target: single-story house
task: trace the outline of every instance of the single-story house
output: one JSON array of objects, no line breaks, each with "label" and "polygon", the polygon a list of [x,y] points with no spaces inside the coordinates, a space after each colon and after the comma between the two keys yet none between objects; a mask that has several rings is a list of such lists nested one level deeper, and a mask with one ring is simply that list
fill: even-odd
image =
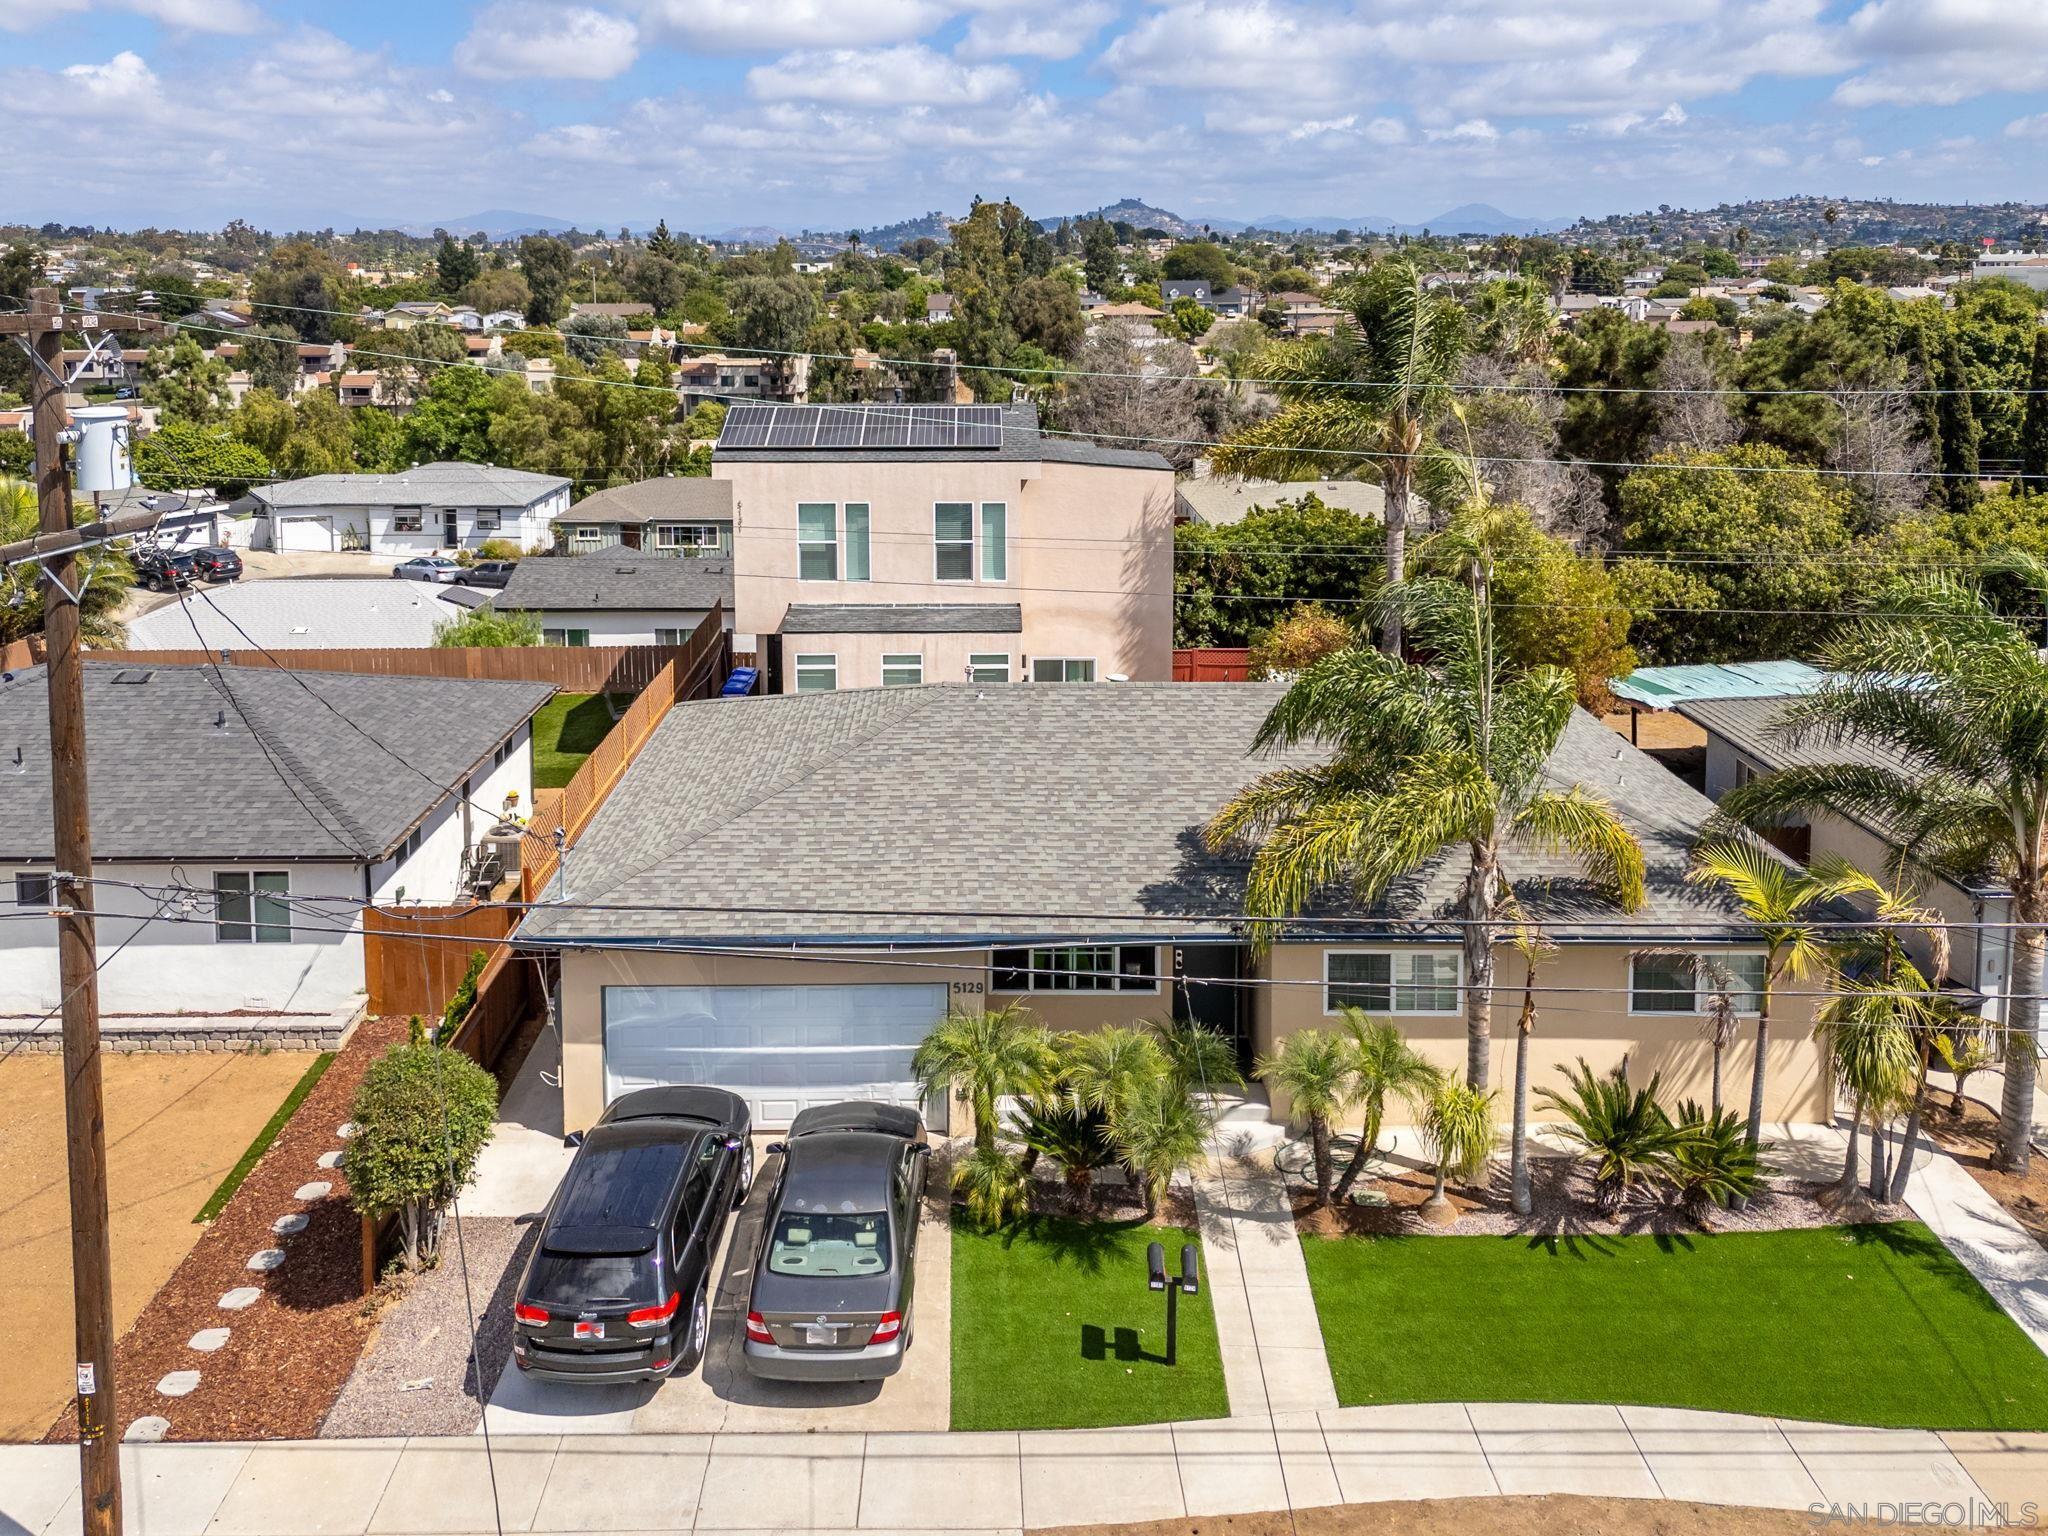
[{"label": "single-story house", "polygon": [[733,507],[731,483],[706,477],[668,476],[600,490],[583,499],[556,520],[555,547],[576,555],[620,546],[665,555],[730,557],[733,547]]},{"label": "single-story house", "polygon": [[725,628],[731,629],[734,585],[731,561],[714,559],[681,560],[623,547],[594,553],[521,560],[509,583],[493,600],[496,609],[537,613],[547,643],[570,646],[685,643],[714,607],[723,605]]},{"label": "single-story house", "polygon": [[468,606],[450,600],[447,594],[461,589],[385,576],[377,579],[312,577],[243,581],[202,590],[128,621],[128,645],[134,650],[289,650],[434,646],[436,625],[463,616]]},{"label": "single-story house", "polygon": [[[553,693],[547,684],[188,665],[152,666],[88,660],[84,678],[95,867],[101,1002],[107,1016],[351,1013],[366,991],[360,902],[449,902],[468,896],[480,846],[509,792],[531,804],[531,719]],[[49,907],[52,862],[49,738],[44,669],[31,666],[0,685],[0,740],[20,749],[23,761],[0,800],[0,896],[14,911]],[[38,1019],[59,1002],[55,920],[0,923],[0,1029]]]},{"label": "single-story house", "polygon": [[[1250,744],[1281,688],[1160,683],[1084,688],[938,686],[878,688],[678,704],[663,720],[576,845],[574,900],[533,910],[517,932],[520,944],[558,958],[566,1127],[587,1127],[615,1095],[658,1082],[719,1083],[748,1098],[758,1124],[781,1125],[807,1105],[846,1098],[919,1101],[909,1062],[916,1043],[945,1011],[1026,1003],[1049,1028],[1085,1029],[1171,1014],[1221,1031],[1246,1065],[1300,1028],[1327,1026],[1346,1003],[1392,1018],[1421,1052],[1448,1068],[1464,1063],[1463,967],[1454,912],[1465,867],[1447,852],[1369,908],[1335,890],[1262,952],[1244,934],[1245,858],[1207,851],[1201,828],[1226,800],[1265,768],[1314,756],[1253,757]],[[1724,953],[1740,975],[1757,976],[1762,951],[1726,899],[1683,879],[1689,848],[1713,805],[1583,712],[1572,719],[1549,768],[1557,783],[1586,785],[1610,800],[1646,850],[1647,909],[1623,915],[1548,852],[1518,848],[1510,865],[1531,915],[1555,926],[1560,951],[1542,962],[1533,1081],[1558,1083],[1555,1067],[1583,1055],[1599,1070],[1623,1064],[1637,1083],[1661,1072],[1667,1102],[1708,1097],[1701,987],[1674,945]],[[1831,1095],[1805,995],[1779,996],[1766,1107],[1769,1120],[1825,1120]],[[1503,944],[1494,1003],[1493,1081],[1510,1084],[1522,962]],[[1724,1057],[1728,1082],[1746,1080],[1748,1050],[1738,1043]]]},{"label": "single-story house", "polygon": [[571,481],[563,477],[468,463],[436,462],[389,474],[329,474],[278,482],[252,490],[258,513],[257,547],[281,551],[354,550],[403,558],[479,547],[490,541],[508,542],[523,550],[552,547],[554,520],[569,507]]},{"label": "single-story house", "polygon": [[1378,519],[1384,515],[1385,496],[1381,486],[1357,480],[1280,481],[1208,476],[1182,479],[1176,482],[1178,520],[1212,524],[1238,523],[1254,506],[1268,507],[1297,502],[1312,494],[1327,506],[1351,511],[1362,517]]},{"label": "single-story house", "polygon": [[951,320],[954,304],[954,296],[948,292],[934,292],[927,295],[925,319],[927,323],[935,324]]}]

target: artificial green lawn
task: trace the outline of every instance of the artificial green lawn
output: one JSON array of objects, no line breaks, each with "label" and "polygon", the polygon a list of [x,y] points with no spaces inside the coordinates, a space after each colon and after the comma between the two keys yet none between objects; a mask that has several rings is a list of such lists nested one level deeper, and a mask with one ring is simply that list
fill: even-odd
[{"label": "artificial green lawn", "polygon": [[956,1228],[952,1235],[952,1427],[956,1430],[1090,1427],[1226,1417],[1228,1407],[1205,1267],[1198,1295],[1180,1297],[1177,1366],[1165,1366],[1165,1297],[1147,1288],[1146,1248],[1155,1239],[1166,1245],[1168,1269],[1177,1273],[1179,1248],[1196,1237],[1183,1229],[1034,1217],[991,1233]]},{"label": "artificial green lawn", "polygon": [[1454,1400],[1636,1403],[1876,1425],[1978,1430],[2048,1428],[2048,1360],[1923,1224],[1903,1224],[1691,1236],[1303,1238],[1304,1253],[1340,1401],[1349,1404]]},{"label": "artificial green lawn", "polygon": [[208,1222],[219,1214],[335,1059],[335,1052],[323,1052],[315,1057],[275,1112],[193,1219],[195,1224]]},{"label": "artificial green lawn", "polygon": [[533,748],[533,780],[536,788],[562,788],[568,784],[588,756],[611,730],[615,721],[603,695],[558,692],[534,717],[532,732]]}]

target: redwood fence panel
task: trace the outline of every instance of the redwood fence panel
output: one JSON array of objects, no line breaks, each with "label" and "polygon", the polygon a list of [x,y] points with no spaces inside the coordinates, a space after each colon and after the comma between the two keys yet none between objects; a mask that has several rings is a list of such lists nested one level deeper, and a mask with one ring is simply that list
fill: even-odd
[{"label": "redwood fence panel", "polygon": [[[696,656],[688,642],[682,646],[504,647],[419,647],[310,649],[264,652],[251,647],[213,651],[194,649],[90,651],[86,660],[134,666],[215,664],[300,671],[545,682],[565,691],[583,693],[638,693],[671,663]],[[722,613],[714,613],[705,622],[722,624]]]},{"label": "redwood fence panel", "polygon": [[1250,680],[1249,648],[1192,648],[1173,650],[1172,679],[1178,682],[1244,682]]},{"label": "redwood fence panel", "polygon": [[41,634],[20,638],[0,647],[0,671],[9,672],[18,671],[40,663],[44,658],[44,647]]},{"label": "redwood fence panel", "polygon": [[[438,1015],[458,988],[475,949],[498,950],[516,922],[519,913],[506,907],[461,905],[365,909],[364,960],[369,1012],[374,1015]],[[474,939],[473,946],[452,939]]]}]

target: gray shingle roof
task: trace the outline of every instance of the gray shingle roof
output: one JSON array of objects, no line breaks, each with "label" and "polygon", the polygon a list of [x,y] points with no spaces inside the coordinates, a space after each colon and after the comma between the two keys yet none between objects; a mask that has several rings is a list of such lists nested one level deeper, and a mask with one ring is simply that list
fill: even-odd
[{"label": "gray shingle roof", "polygon": [[580,555],[536,557],[522,560],[496,602],[497,608],[538,611],[707,610],[719,602],[731,607],[734,589],[731,561],[660,555],[623,548]]},{"label": "gray shingle roof", "polygon": [[[443,788],[483,761],[554,692],[547,684],[187,666],[145,667],[94,662],[84,667],[93,839],[97,856],[112,859],[366,859],[388,853],[443,796]],[[49,744],[44,668],[35,666],[0,684],[0,743],[22,749],[24,773],[0,779],[0,859],[47,860],[52,856]],[[146,683],[117,681],[147,674]]]},{"label": "gray shingle roof", "polygon": [[571,485],[562,477],[467,463],[437,462],[390,474],[327,474],[255,488],[251,493],[260,504],[282,510],[342,506],[387,507],[429,503],[477,506],[524,507]]},{"label": "gray shingle roof", "polygon": [[[1105,446],[1081,439],[1041,435],[1036,406],[1028,401],[1002,404],[1002,446],[998,449],[958,449],[734,448],[720,444],[713,449],[715,460],[739,463],[752,462],[951,462],[966,461],[1053,462],[1172,471],[1169,461],[1152,451]],[[828,407],[838,411],[903,411],[905,407],[848,405]]]},{"label": "gray shingle roof", "polygon": [[872,633],[877,634],[990,634],[1022,632],[1020,604],[805,604],[788,606],[780,628],[782,634]]},{"label": "gray shingle roof", "polygon": [[556,520],[560,522],[610,523],[640,526],[655,521],[730,521],[733,515],[732,487],[729,482],[705,477],[667,476],[604,489],[585,498]]},{"label": "gray shingle roof", "polygon": [[[1201,826],[1230,795],[1277,760],[1247,757],[1249,741],[1281,690],[1275,685],[1128,684],[874,689],[681,704],[669,714],[577,845],[577,900],[625,906],[702,905],[702,912],[541,911],[522,930],[536,940],[857,942],[873,938],[977,940],[1224,933],[1212,915],[1242,910],[1244,861],[1206,851]],[[1718,896],[1684,884],[1685,855],[1712,803],[1588,715],[1575,716],[1551,763],[1559,784],[1584,783],[1608,795],[1645,845],[1651,885],[1648,923],[1679,921],[1682,938],[1722,931],[1731,911]],[[1524,849],[1510,867],[1537,916],[1614,918],[1577,934],[1614,937],[1646,931],[1587,890],[1563,859]],[[1438,915],[1453,908],[1462,872],[1456,857],[1442,856],[1391,893],[1371,915]],[[1321,915],[1357,913],[1340,895]]]}]

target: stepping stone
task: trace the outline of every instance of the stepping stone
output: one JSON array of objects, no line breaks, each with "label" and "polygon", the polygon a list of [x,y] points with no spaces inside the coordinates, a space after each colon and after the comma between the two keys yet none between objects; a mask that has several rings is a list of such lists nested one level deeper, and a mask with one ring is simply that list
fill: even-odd
[{"label": "stepping stone", "polygon": [[222,1295],[217,1304],[220,1309],[235,1311],[243,1310],[253,1305],[262,1295],[260,1288],[245,1286],[232,1289]]},{"label": "stepping stone", "polygon": [[317,1161],[317,1165],[323,1169],[332,1169],[338,1166],[343,1153],[339,1150],[333,1150],[321,1154]]},{"label": "stepping stone", "polygon": [[262,1250],[251,1256],[246,1265],[250,1270],[261,1272],[273,1271],[285,1262],[286,1254],[282,1249],[271,1248]]},{"label": "stepping stone", "polygon": [[272,1224],[272,1231],[279,1235],[290,1235],[303,1231],[309,1223],[309,1217],[302,1213],[290,1213],[276,1219]]},{"label": "stepping stone", "polygon": [[346,1140],[354,1136],[358,1130],[354,1121],[348,1121],[338,1126],[335,1133],[339,1139]]},{"label": "stepping stone", "polygon": [[325,1198],[332,1190],[331,1182],[315,1181],[300,1186],[294,1193],[294,1199],[310,1202]]},{"label": "stepping stone", "polygon": [[151,1415],[138,1418],[129,1427],[123,1437],[124,1441],[136,1443],[152,1443],[162,1441],[168,1433],[171,1427],[168,1419],[161,1416]]},{"label": "stepping stone", "polygon": [[188,1342],[188,1347],[196,1352],[209,1353],[217,1351],[225,1345],[231,1335],[228,1327],[222,1326],[204,1329],[194,1334]]},{"label": "stepping stone", "polygon": [[159,1380],[156,1389],[159,1395],[176,1398],[187,1396],[196,1389],[200,1382],[200,1373],[196,1370],[182,1370],[169,1373]]}]

